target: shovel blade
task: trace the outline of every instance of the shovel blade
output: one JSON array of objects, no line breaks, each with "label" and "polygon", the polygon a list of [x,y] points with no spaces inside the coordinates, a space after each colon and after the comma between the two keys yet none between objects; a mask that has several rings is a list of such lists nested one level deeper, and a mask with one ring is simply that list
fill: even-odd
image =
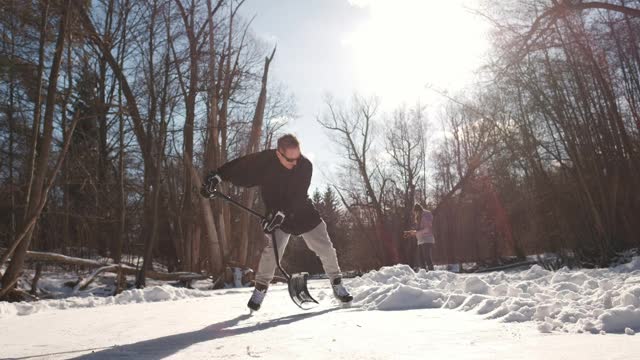
[{"label": "shovel blade", "polygon": [[[317,304],[319,303],[311,296],[307,287],[307,283],[308,273],[305,272],[303,273],[292,274],[290,279],[288,283],[288,288],[290,296],[294,303],[302,309],[307,310],[310,308],[309,305],[314,303]],[[302,305],[307,304],[307,307]]]}]

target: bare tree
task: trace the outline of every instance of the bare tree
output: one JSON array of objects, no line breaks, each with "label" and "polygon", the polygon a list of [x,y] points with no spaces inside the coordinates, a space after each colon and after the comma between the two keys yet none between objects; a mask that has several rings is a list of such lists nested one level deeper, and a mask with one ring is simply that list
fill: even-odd
[{"label": "bare tree", "polygon": [[418,103],[414,108],[408,109],[404,106],[397,109],[392,113],[392,118],[387,124],[385,133],[386,149],[391,158],[391,166],[394,170],[397,185],[403,194],[403,200],[404,214],[403,219],[405,228],[411,224],[411,207],[416,201],[416,190],[421,183],[421,179],[425,163],[427,135],[425,108]]},{"label": "bare tree", "polygon": [[[384,212],[380,198],[385,192],[385,188],[388,184],[388,178],[384,176],[379,167],[370,161],[372,157],[371,149],[374,143],[373,134],[375,117],[378,113],[378,100],[374,98],[365,98],[355,95],[349,107],[339,105],[329,98],[325,99],[326,111],[316,119],[324,128],[337,134],[337,143],[346,157],[347,164],[357,171],[358,176],[356,184],[360,186],[361,192],[355,191],[351,192],[351,199],[354,203],[347,207],[352,210],[356,206],[372,212],[371,224],[376,230],[377,240],[373,248],[380,263],[393,263],[397,257],[397,253],[385,223]],[[374,187],[375,176],[379,176],[379,187]]]},{"label": "bare tree", "polygon": [[[39,150],[36,167],[34,173],[31,194],[27,207],[27,219],[36,219],[39,215],[46,200],[47,187],[45,187],[45,180],[47,176],[50,151],[53,138],[53,124],[58,77],[69,20],[72,16],[69,0],[63,3],[53,60],[49,75],[45,111],[43,119],[43,135]],[[0,292],[0,298],[4,297],[14,286],[24,265],[24,260],[26,252],[32,239],[34,222],[25,222],[24,227],[25,237],[15,239],[12,245],[15,249],[8,267],[2,278],[2,288]],[[3,257],[3,262],[12,254],[10,250]],[[36,158],[36,150],[35,146],[32,150],[32,158]],[[62,153],[60,160],[64,159]]]}]

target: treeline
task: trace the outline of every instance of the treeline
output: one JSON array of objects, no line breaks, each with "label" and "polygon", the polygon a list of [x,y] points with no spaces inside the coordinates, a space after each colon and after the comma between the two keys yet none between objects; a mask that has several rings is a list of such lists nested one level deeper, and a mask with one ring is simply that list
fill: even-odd
[{"label": "treeline", "polygon": [[[343,104],[327,98],[325,112],[317,119],[330,133],[344,157],[344,171],[336,188],[359,233],[370,241],[377,264],[413,263],[414,250],[401,236],[401,230],[411,225],[410,209],[415,202],[428,203],[435,215],[436,263],[453,263],[469,261],[500,264],[504,257],[553,252],[561,255],[566,265],[605,266],[618,251],[639,245],[640,179],[640,1],[602,1],[542,1],[488,2],[480,14],[492,22],[490,61],[479,70],[479,83],[455,97],[439,92],[449,100],[437,122],[442,127],[425,129],[423,111],[419,105],[412,109],[402,107],[390,114],[379,114],[377,98],[356,97]],[[444,132],[444,136],[431,136],[438,131]]]},{"label": "treeline", "polygon": [[[219,200],[204,200],[197,194],[202,173],[238,156],[271,147],[289,118],[293,118],[294,104],[286,90],[269,79],[269,66],[278,53],[251,34],[251,22],[237,15],[243,0],[100,0],[92,1],[48,0],[29,1],[7,0],[0,5],[0,239],[1,299],[17,284],[29,249],[83,257],[103,257],[138,267],[137,286],[143,286],[154,259],[172,270],[203,273],[217,277],[229,266],[255,267],[264,240],[254,219]],[[400,235],[413,225],[411,209],[416,201],[428,205],[435,214],[436,263],[499,262],[502,257],[552,251],[587,265],[604,265],[618,251],[639,244],[640,193],[640,1],[542,1],[489,2],[481,13],[493,23],[491,59],[480,71],[481,81],[467,92],[451,97],[440,118],[427,121],[424,105],[402,106],[387,115],[380,112],[379,99],[357,96],[343,101],[327,98],[317,120],[325,128],[344,158],[331,186],[312,196],[326,220],[344,270],[364,271],[388,264],[415,262],[415,242]],[[320,265],[299,241],[293,241],[284,260],[293,270],[320,272]],[[262,209],[257,190],[226,186],[221,189],[251,208]]]},{"label": "treeline", "polygon": [[[202,173],[240,155],[268,148],[294,113],[294,102],[284,87],[269,81],[269,67],[277,52],[257,39],[251,32],[250,21],[238,15],[244,1],[120,0],[76,1],[69,0],[5,1],[0,6],[0,137],[1,146],[0,241],[2,260],[1,298],[13,288],[24,267],[27,249],[56,252],[77,257],[107,258],[139,267],[136,285],[145,286],[145,269],[151,269],[154,258],[172,270],[203,272],[217,277],[229,263],[246,265],[262,243],[248,240],[260,235],[252,219],[221,202],[202,199],[198,194]],[[227,187],[223,189],[252,207],[256,201],[255,191],[243,191]]]},{"label": "treeline", "polygon": [[[539,1],[488,5],[487,14],[494,19],[496,27],[492,34],[493,48],[492,61],[485,67],[486,85],[470,94],[448,113],[447,120],[453,135],[437,153],[437,179],[460,179],[465,164],[476,154],[481,164],[459,196],[445,207],[467,207],[466,202],[485,210],[475,213],[481,216],[488,214],[492,219],[486,231],[503,234],[516,255],[551,251],[566,257],[569,265],[574,261],[584,266],[603,266],[608,264],[616,252],[639,245],[640,226],[636,220],[640,210],[640,112],[640,1],[589,2],[585,1]],[[443,222],[438,224],[444,234],[465,232],[463,226]],[[493,246],[490,238],[482,242],[481,249]],[[454,215],[448,212],[447,220]]]}]

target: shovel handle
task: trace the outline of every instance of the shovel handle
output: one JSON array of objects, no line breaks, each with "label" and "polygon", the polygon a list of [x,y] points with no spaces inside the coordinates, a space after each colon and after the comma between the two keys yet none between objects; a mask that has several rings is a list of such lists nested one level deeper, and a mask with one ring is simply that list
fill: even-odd
[{"label": "shovel handle", "polygon": [[261,220],[265,220],[265,216],[247,207],[228,196],[216,190],[213,194],[212,198],[219,197],[220,197],[231,203],[255,216]]},{"label": "shovel handle", "polygon": [[274,231],[270,233],[274,250],[276,262],[277,266],[289,283],[291,280],[291,276],[285,271],[281,265],[279,257],[279,254],[276,240],[275,231]]},{"label": "shovel handle", "polygon": [[[247,207],[228,196],[216,190],[213,194],[213,197],[220,197],[229,202],[248,212],[263,221],[265,218],[263,215]],[[288,282],[291,280],[291,276],[283,269],[280,262],[278,249],[276,240],[275,235],[275,231],[270,233],[274,250],[276,261],[277,266],[286,278]]]}]

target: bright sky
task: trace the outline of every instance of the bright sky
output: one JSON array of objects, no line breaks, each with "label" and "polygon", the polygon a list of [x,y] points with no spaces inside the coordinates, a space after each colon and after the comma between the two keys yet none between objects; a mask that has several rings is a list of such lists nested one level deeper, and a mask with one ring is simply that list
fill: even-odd
[{"label": "bright sky", "polygon": [[248,18],[256,15],[253,25],[254,32],[269,43],[277,44],[278,48],[270,73],[271,81],[283,82],[295,94],[299,118],[291,122],[288,129],[301,139],[303,153],[313,161],[315,170],[312,187],[322,187],[331,182],[332,170],[337,159],[327,133],[317,124],[316,118],[323,110],[323,96],[330,93],[334,98],[347,101],[354,92],[364,95],[378,95],[384,111],[390,111],[403,103],[410,105],[420,102],[427,105],[429,113],[434,117],[443,99],[425,86],[430,85],[441,90],[456,91],[469,84],[473,78],[473,70],[481,65],[487,48],[487,24],[468,10],[477,8],[477,0],[248,0],[243,6],[243,15]]}]

